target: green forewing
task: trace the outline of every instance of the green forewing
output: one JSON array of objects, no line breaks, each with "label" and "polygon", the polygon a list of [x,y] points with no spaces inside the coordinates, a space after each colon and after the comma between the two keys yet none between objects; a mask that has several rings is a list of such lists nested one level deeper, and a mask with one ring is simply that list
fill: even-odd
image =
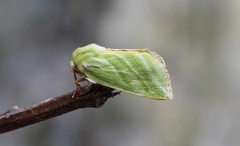
[{"label": "green forewing", "polygon": [[[154,99],[160,99],[164,100],[173,98],[172,93],[170,82],[169,75],[165,67],[165,64],[162,58],[156,53],[150,50],[146,49],[107,49],[97,48],[101,46],[99,46],[94,44],[86,46],[90,48],[96,48],[96,52],[88,52],[88,55],[80,53],[76,58],[73,58],[73,62],[79,71],[85,75],[88,80],[95,82],[99,84],[119,90],[138,95]],[[83,60],[81,63],[77,62],[77,58],[82,58],[80,57],[85,55],[86,56],[92,56],[87,59]],[[96,55],[89,55],[94,54]]]}]

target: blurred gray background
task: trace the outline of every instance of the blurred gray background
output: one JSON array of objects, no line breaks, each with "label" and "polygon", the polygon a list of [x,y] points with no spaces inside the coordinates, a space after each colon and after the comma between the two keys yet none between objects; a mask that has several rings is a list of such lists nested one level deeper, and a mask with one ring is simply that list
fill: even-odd
[{"label": "blurred gray background", "polygon": [[15,105],[22,107],[28,106],[54,96],[60,95],[74,88],[73,76],[69,71],[69,63],[72,53],[77,47],[86,45],[94,42],[105,47],[118,48],[150,48],[158,52],[164,58],[171,77],[174,97],[172,101],[156,101],[124,93],[107,101],[105,105],[99,109],[82,109],[33,125],[14,131],[0,135],[0,146],[64,146],[68,145],[97,146],[214,146],[234,146],[240,144],[240,102],[239,93],[240,81],[239,77],[240,71],[239,61],[240,53],[240,1],[232,0],[227,1],[221,0],[121,0],[90,0],[86,1],[80,0],[65,1],[61,0],[20,0],[0,0],[0,114]]}]

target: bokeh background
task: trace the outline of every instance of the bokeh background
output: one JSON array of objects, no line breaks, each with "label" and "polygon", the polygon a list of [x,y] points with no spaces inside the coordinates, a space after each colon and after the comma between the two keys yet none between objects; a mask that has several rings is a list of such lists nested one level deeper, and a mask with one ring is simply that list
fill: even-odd
[{"label": "bokeh background", "polygon": [[60,95],[74,88],[73,78],[69,70],[69,63],[72,53],[77,47],[86,45],[94,42],[105,47],[118,48],[150,48],[158,52],[164,58],[171,77],[174,97],[172,101],[156,101],[124,93],[112,99],[108,100],[104,106],[98,109],[82,109],[30,126],[4,134],[0,135],[0,146],[64,146],[68,145],[99,146],[207,146],[234,146],[240,144],[240,101],[239,94],[240,80],[239,76],[240,72],[239,60],[240,54],[240,1],[234,0],[144,0],[87,0],[74,0],[70,1],[60,0],[20,0],[0,0],[0,113],[4,112],[14,105],[21,107],[28,106],[54,96]]}]

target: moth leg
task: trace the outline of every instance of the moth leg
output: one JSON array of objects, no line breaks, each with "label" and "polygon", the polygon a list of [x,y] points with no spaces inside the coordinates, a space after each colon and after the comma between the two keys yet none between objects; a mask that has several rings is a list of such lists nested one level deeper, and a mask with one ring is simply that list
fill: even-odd
[{"label": "moth leg", "polygon": [[111,96],[112,98],[117,95],[121,93],[121,91],[117,91],[116,89],[104,86],[101,87],[105,89],[110,93],[111,93]]},{"label": "moth leg", "polygon": [[76,79],[75,82],[75,84],[81,85],[79,83],[86,80],[85,77],[81,77],[80,79]]},{"label": "moth leg", "polygon": [[121,91],[115,91],[115,89],[109,88],[107,89],[111,92],[112,96],[110,97],[115,98],[113,97],[121,93]]},{"label": "moth leg", "polygon": [[[115,89],[107,87],[104,86],[106,90],[107,89],[112,95],[111,94],[112,99],[115,95],[114,92]],[[120,95],[120,92],[119,93]]]},{"label": "moth leg", "polygon": [[83,78],[82,76],[79,80],[77,77],[77,73],[74,69],[73,67],[71,70],[71,71],[73,74],[75,82],[75,90],[72,96],[72,98],[74,98],[77,92],[77,91],[81,85],[79,83],[85,80],[84,76]]}]

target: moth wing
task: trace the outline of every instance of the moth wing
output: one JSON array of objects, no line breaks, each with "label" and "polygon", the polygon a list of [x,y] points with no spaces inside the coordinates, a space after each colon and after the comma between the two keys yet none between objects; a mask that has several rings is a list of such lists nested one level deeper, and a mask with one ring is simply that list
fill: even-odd
[{"label": "moth wing", "polygon": [[153,99],[164,100],[168,99],[172,99],[172,91],[170,82],[169,75],[165,67],[165,64],[161,56],[158,55],[158,54],[147,49],[123,49],[125,50],[117,49],[107,49],[101,53],[98,58],[96,58],[89,63],[84,68],[84,73],[88,79],[95,82],[105,86],[109,87],[126,92],[146,97]]}]

